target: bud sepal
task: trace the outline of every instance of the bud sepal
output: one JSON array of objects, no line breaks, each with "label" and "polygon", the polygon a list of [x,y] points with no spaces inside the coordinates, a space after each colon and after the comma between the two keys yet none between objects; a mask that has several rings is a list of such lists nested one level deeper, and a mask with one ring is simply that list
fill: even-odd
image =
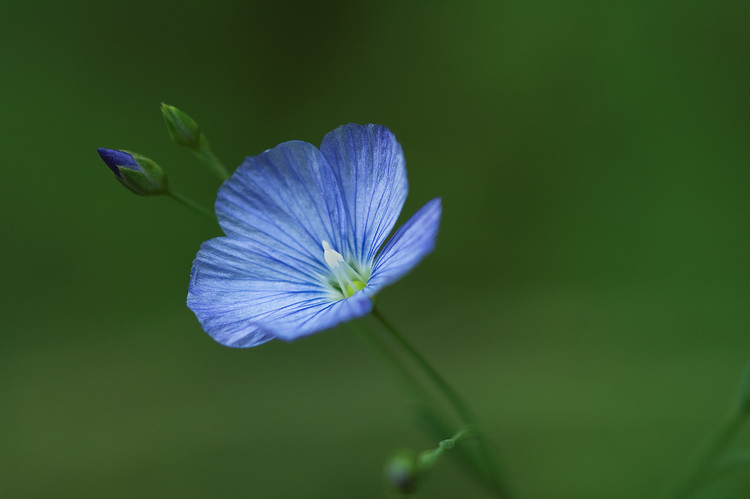
[{"label": "bud sepal", "polygon": [[122,150],[99,148],[98,152],[100,156],[121,183],[134,193],[141,195],[158,195],[168,193],[168,182],[167,177],[163,170],[156,162],[142,155]]},{"label": "bud sepal", "polygon": [[202,145],[202,136],[200,128],[197,122],[187,114],[176,107],[162,103],[161,108],[162,115],[168,132],[173,142],[179,145],[184,146],[197,151]]}]

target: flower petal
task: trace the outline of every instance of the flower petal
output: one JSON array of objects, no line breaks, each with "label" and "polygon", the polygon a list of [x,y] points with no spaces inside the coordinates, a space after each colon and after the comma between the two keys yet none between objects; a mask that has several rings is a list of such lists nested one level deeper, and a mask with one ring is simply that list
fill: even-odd
[{"label": "flower petal", "polygon": [[203,328],[218,342],[226,346],[242,348],[255,346],[275,338],[290,341],[334,326],[369,313],[373,305],[367,293],[357,293],[348,299],[332,302],[328,290],[318,277],[309,275],[292,256],[273,254],[272,249],[256,242],[223,237],[204,242],[192,266],[187,305],[197,316]]},{"label": "flower petal", "polygon": [[131,154],[120,150],[102,148],[98,148],[98,153],[101,158],[114,174],[121,178],[120,168],[129,168],[138,171],[143,172],[142,167],[137,162]]},{"label": "flower petal", "polygon": [[[372,297],[379,289],[403,276],[434,248],[441,214],[440,198],[430,201],[400,229],[378,254],[379,250],[398,218],[408,191],[408,186],[402,150],[392,133],[383,126],[350,124],[337,129],[325,136],[320,150],[305,142],[291,141],[246,160],[220,189],[217,196],[216,213],[227,237],[213,239],[203,244],[193,264],[187,302],[207,332],[218,342],[232,347],[251,347],[276,338],[290,341],[334,326],[369,313],[372,308]],[[330,281],[332,271],[324,256],[324,241],[328,241],[331,250],[342,253],[348,263],[359,269],[373,270],[365,288],[342,300]]]},{"label": "flower petal", "polygon": [[273,316],[258,322],[259,327],[280,339],[290,341],[321,331],[332,328],[344,322],[364,316],[372,310],[373,303],[369,295],[363,292],[359,292],[349,298],[322,305],[318,304],[292,311],[284,310]]},{"label": "flower petal", "polygon": [[394,135],[385,126],[369,124],[365,126],[350,124],[339,127],[326,135],[321,143],[321,151],[330,164],[340,185],[348,219],[348,247],[337,250],[342,253],[346,250],[361,266],[370,264],[396,222],[408,194],[408,185],[403,152]]},{"label": "flower petal", "polygon": [[403,225],[397,231],[377,257],[372,275],[367,285],[367,289],[374,293],[383,287],[401,278],[420,262],[427,255],[434,249],[442,212],[441,199],[437,198],[428,202]]},{"label": "flower petal", "polygon": [[342,198],[338,182],[327,161],[315,146],[301,141],[289,141],[253,157],[248,157],[232,176],[220,188],[217,196],[216,211],[222,229],[230,237],[250,239],[261,243],[277,252],[291,255],[322,272],[327,269],[323,260],[322,241],[327,241],[335,248],[340,248],[346,224]]},{"label": "flower petal", "polygon": [[247,347],[254,346],[274,338],[273,334],[258,325],[260,321],[268,321],[283,314],[295,314],[298,318],[304,316],[303,311],[308,310],[311,315],[319,308],[330,304],[330,299],[320,278],[310,274],[303,264],[292,256],[277,252],[259,242],[223,237],[204,242],[193,264],[187,302],[188,306],[196,315],[205,331],[221,344],[236,347]]}]

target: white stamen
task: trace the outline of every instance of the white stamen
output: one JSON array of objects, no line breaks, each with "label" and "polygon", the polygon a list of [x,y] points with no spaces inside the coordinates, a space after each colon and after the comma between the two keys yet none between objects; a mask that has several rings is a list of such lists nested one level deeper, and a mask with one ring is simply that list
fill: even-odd
[{"label": "white stamen", "polygon": [[322,246],[324,250],[324,258],[328,266],[331,270],[339,286],[341,292],[344,298],[350,296],[348,290],[356,290],[361,289],[354,284],[352,278],[364,283],[365,281],[354,268],[348,264],[340,253],[333,249],[327,241],[322,241]]},{"label": "white stamen", "polygon": [[337,267],[339,267],[340,263],[343,262],[343,256],[339,253],[331,248],[330,244],[326,241],[322,241],[322,245],[324,250],[324,258],[326,262],[331,269],[335,271]]}]

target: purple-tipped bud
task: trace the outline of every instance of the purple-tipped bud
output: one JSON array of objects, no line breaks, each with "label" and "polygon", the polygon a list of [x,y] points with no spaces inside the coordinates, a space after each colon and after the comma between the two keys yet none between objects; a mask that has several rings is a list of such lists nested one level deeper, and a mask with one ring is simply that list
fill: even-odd
[{"label": "purple-tipped bud", "polygon": [[99,148],[98,152],[100,156],[121,183],[129,189],[139,195],[153,195],[164,194],[168,189],[167,177],[161,167],[153,161],[143,156],[125,151],[103,148]]},{"label": "purple-tipped bud", "polygon": [[385,478],[388,485],[393,490],[403,494],[409,494],[415,491],[421,476],[421,472],[417,457],[413,451],[404,449],[396,452],[388,459],[385,465]]}]

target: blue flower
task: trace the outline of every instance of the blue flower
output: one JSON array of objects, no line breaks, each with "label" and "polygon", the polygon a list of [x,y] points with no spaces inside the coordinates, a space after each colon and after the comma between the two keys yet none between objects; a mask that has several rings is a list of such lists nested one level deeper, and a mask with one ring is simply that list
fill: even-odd
[{"label": "blue flower", "polygon": [[374,295],[384,287],[405,275],[434,248],[441,215],[441,201],[438,197],[427,203],[383,245],[396,222],[407,196],[408,186],[402,149],[392,133],[384,126],[348,124],[335,129],[324,137],[320,149],[303,141],[289,141],[246,160],[219,190],[215,207],[221,227],[226,235],[203,243],[192,267],[187,303],[205,330],[219,343],[233,347],[252,347],[275,338],[290,341],[370,313]]}]

